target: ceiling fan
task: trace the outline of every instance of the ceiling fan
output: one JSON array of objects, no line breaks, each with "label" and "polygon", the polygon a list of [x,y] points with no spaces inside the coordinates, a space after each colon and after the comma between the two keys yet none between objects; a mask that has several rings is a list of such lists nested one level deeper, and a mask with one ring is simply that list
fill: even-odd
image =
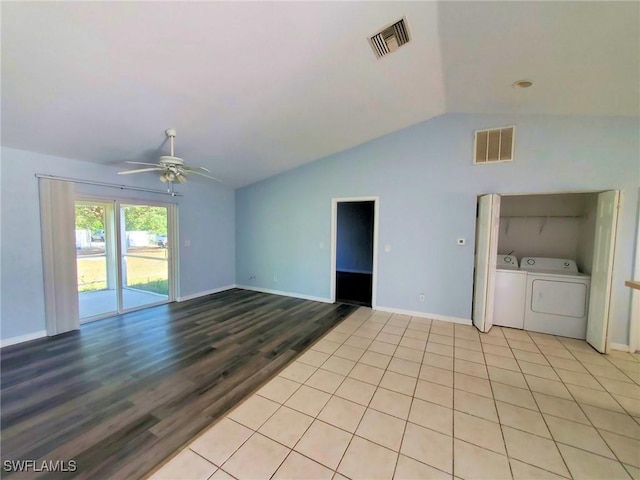
[{"label": "ceiling fan", "polygon": [[160,178],[162,182],[171,184],[175,182],[183,183],[187,181],[187,174],[193,174],[205,177],[220,182],[221,180],[210,175],[210,171],[204,167],[190,167],[185,164],[183,159],[174,155],[174,142],[176,135],[176,129],[167,129],[165,132],[170,141],[171,154],[167,156],[160,156],[158,164],[132,161],[127,161],[126,163],[141,165],[145,165],[148,167],[131,170],[121,171],[117,173],[123,175],[155,171],[161,171]]}]

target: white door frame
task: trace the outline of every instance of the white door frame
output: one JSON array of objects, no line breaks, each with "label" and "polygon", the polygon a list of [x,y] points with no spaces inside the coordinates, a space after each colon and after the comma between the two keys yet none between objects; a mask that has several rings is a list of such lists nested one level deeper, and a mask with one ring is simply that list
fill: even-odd
[{"label": "white door frame", "polygon": [[336,197],[332,198],[331,211],[331,246],[330,299],[333,304],[336,300],[336,279],[337,257],[337,215],[338,203],[353,202],[365,202],[374,201],[374,221],[373,244],[372,292],[372,300],[371,298],[372,309],[375,309],[377,305],[377,281],[378,259],[378,241],[379,219],[379,196],[365,196],[361,197]]},{"label": "white door frame", "polygon": [[[631,303],[630,319],[629,338],[629,349],[631,353],[633,353],[640,348],[640,291],[635,289],[631,289],[632,298]],[[635,280],[640,281],[640,197],[638,203],[638,219],[636,236],[635,259],[635,264],[632,278]]]}]

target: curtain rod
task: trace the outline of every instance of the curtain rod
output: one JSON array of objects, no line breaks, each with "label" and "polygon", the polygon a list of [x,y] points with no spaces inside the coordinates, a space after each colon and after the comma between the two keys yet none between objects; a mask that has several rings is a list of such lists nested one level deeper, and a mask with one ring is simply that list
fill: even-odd
[{"label": "curtain rod", "polygon": [[78,179],[67,177],[63,177],[45,174],[35,174],[35,177],[66,181],[83,184],[93,185],[106,187],[117,188],[123,190],[131,190],[147,192],[168,195],[175,197],[182,197],[184,194],[174,192],[148,188],[131,186],[101,182]]}]

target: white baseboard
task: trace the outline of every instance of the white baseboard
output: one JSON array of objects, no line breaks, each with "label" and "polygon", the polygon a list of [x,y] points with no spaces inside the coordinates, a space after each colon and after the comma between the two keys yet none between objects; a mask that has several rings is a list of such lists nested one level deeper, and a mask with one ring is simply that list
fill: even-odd
[{"label": "white baseboard", "polygon": [[431,319],[448,322],[461,324],[468,325],[472,325],[471,319],[467,319],[459,317],[446,316],[442,315],[413,311],[387,307],[376,306],[373,310],[379,310],[384,312],[395,313],[405,315]]},{"label": "white baseboard", "polygon": [[0,340],[0,348],[16,344],[25,342],[36,339],[41,338],[46,336],[46,330],[43,330],[27,334]]},{"label": "white baseboard", "polygon": [[314,301],[325,303],[334,303],[328,298],[312,296],[296,293],[263,288],[259,287],[250,286],[242,285],[236,285],[236,288],[259,292],[284,296]]},{"label": "white baseboard", "polygon": [[178,302],[181,302],[212,294],[217,293],[235,288],[236,288],[236,284],[233,284],[225,286],[206,291],[179,297],[175,300]]},{"label": "white baseboard", "polygon": [[630,348],[629,345],[614,343],[609,343],[609,348],[613,350],[628,352],[630,352]]}]

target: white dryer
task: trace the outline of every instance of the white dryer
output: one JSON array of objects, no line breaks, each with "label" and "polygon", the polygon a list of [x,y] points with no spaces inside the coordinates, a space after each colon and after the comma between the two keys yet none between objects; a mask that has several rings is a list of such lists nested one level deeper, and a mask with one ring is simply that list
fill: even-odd
[{"label": "white dryer", "polygon": [[524,325],[524,307],[525,301],[527,272],[520,270],[516,256],[510,255],[504,255],[498,254],[496,265],[494,308],[494,313],[493,324],[501,326],[523,329]]},{"label": "white dryer", "polygon": [[527,278],[526,299],[524,311],[524,328],[527,330],[580,339],[585,339],[586,335],[590,284],[590,275],[579,273],[575,261],[567,259],[536,257],[523,257],[520,263],[521,270],[527,271]]}]

